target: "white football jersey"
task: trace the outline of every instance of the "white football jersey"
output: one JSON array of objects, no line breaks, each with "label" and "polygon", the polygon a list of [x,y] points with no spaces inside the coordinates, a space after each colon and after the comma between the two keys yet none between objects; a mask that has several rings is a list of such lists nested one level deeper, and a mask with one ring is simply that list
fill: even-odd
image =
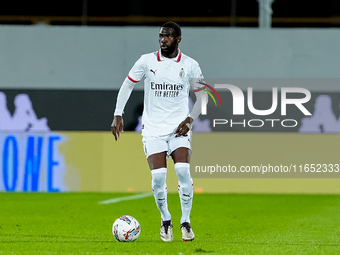
[{"label": "white football jersey", "polygon": [[203,78],[201,70],[197,62],[180,51],[176,57],[171,59],[163,57],[160,50],[155,52],[143,55],[137,61],[129,72],[128,77],[132,82],[138,82],[144,78],[144,107],[142,119],[142,136],[156,136],[169,134],[176,130],[178,126],[189,114],[189,103],[188,103],[190,87],[194,89],[202,87],[202,84],[193,84],[190,79],[195,78]]}]

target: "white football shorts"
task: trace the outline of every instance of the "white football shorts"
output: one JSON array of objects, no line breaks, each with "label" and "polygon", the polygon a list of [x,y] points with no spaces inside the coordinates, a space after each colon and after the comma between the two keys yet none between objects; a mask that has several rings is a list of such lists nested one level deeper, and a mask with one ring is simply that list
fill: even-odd
[{"label": "white football shorts", "polygon": [[176,137],[176,135],[174,132],[166,135],[156,136],[143,136],[143,139],[142,139],[144,151],[147,158],[151,155],[162,152],[166,151],[167,153],[167,160],[173,151],[174,151],[178,148],[183,147],[187,148],[191,150],[191,141],[192,133],[193,132],[189,131],[186,136],[182,136]]}]

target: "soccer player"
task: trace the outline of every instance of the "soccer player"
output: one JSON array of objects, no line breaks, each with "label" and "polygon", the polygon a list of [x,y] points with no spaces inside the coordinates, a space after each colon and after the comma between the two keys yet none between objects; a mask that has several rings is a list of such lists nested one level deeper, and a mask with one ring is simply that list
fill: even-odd
[{"label": "soccer player", "polygon": [[[134,65],[125,79],[119,91],[111,129],[116,141],[123,130],[123,123],[122,114],[127,101],[136,83],[144,78],[144,108],[142,116],[142,131],[144,151],[151,171],[152,179],[152,188],[157,206],[161,215],[161,223],[160,236],[163,241],[173,241],[171,215],[168,209],[166,180],[167,168],[167,160],[170,155],[174,162],[174,167],[179,181],[178,188],[182,208],[181,227],[183,241],[193,241],[195,236],[190,224],[190,215],[193,197],[193,181],[190,174],[189,165],[191,153],[191,130],[193,121],[198,117],[201,112],[202,99],[207,96],[199,82],[203,79],[201,70],[197,62],[181,52],[178,46],[181,41],[181,28],[174,22],[166,22],[160,27],[159,38],[160,49],[155,52],[143,55],[139,59]],[[190,86],[195,92],[196,100],[190,113],[188,103]],[[196,78],[196,82],[191,81]]]}]

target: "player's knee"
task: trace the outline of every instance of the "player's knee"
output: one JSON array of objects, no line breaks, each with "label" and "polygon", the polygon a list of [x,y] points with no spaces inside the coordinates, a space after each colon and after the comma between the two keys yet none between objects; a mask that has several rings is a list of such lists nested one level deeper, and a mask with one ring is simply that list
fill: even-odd
[{"label": "player's knee", "polygon": [[156,172],[152,171],[152,187],[154,191],[157,190],[163,190],[165,188],[166,184],[166,170],[161,172]]},{"label": "player's knee", "polygon": [[165,178],[161,175],[159,174],[155,174],[157,175],[153,175],[152,180],[153,187],[154,186],[159,187],[164,186],[165,182]]},{"label": "player's knee", "polygon": [[165,186],[166,180],[166,172],[167,172],[166,168],[160,168],[162,169],[153,170],[151,171],[152,177],[152,185],[153,189],[161,188]]},{"label": "player's knee", "polygon": [[[190,183],[191,179],[189,167],[189,164],[186,165],[188,166],[183,167],[179,167],[177,164],[181,164],[179,163],[178,162],[175,166],[175,168],[178,180],[182,183]],[[183,162],[182,164],[184,164]]]},{"label": "player's knee", "polygon": [[184,182],[185,183],[190,182],[190,172],[188,171],[179,171],[177,175],[179,181],[182,183]]}]

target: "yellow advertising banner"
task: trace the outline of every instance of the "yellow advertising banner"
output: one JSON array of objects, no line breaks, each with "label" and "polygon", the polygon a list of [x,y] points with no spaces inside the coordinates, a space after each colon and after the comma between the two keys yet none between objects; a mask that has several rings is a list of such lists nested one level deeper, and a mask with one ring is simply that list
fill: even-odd
[{"label": "yellow advertising banner", "polygon": [[[194,179],[195,192],[200,193],[318,193],[340,194],[339,147],[340,136],[327,134],[265,133],[232,133],[218,132],[216,133],[194,133],[193,138],[193,152],[191,160],[191,172]],[[120,139],[116,142],[110,132],[78,132],[12,133],[0,133],[1,170],[0,191],[11,192],[151,192],[151,174],[142,147],[141,134],[133,132],[124,132]],[[168,168],[167,183],[169,192],[177,192],[177,180],[171,158],[168,159]]]}]

